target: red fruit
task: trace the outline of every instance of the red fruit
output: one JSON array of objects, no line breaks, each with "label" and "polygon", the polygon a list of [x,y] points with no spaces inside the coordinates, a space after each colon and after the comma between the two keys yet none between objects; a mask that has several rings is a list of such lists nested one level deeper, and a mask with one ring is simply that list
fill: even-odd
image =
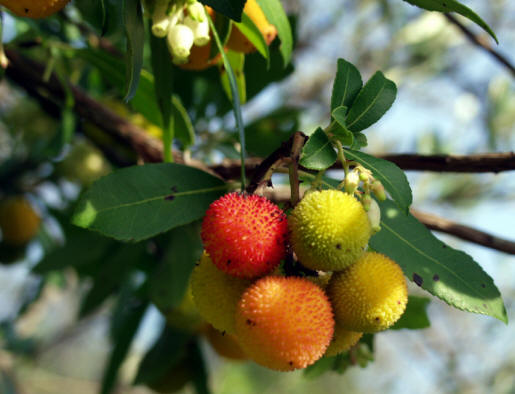
[{"label": "red fruit", "polygon": [[286,255],[286,242],[288,229],[286,216],[280,208],[264,197],[235,193],[230,193],[213,202],[207,211],[202,224],[201,235],[205,248],[215,265],[224,272],[238,277],[253,278],[266,274],[273,270]]}]

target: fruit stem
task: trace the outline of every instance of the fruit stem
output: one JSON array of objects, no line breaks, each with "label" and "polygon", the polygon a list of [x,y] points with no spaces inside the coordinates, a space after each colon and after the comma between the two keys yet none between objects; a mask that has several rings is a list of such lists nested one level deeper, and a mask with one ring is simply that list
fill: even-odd
[{"label": "fruit stem", "polygon": [[305,141],[303,134],[297,131],[294,136],[290,155],[291,161],[289,168],[289,176],[291,191],[291,203],[292,207],[296,206],[300,199],[300,190],[299,185],[300,185],[298,173],[298,166],[300,155],[300,153]]}]

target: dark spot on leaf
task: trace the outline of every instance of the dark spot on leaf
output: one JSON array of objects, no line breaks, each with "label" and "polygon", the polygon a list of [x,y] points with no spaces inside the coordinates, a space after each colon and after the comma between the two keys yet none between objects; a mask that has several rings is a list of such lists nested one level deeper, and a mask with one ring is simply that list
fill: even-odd
[{"label": "dark spot on leaf", "polygon": [[446,246],[448,245],[442,244],[442,248],[444,248],[444,249],[448,247]]},{"label": "dark spot on leaf", "polygon": [[172,186],[170,190],[174,193],[178,192],[178,190],[177,186],[173,185],[175,186]]},{"label": "dark spot on leaf", "polygon": [[423,278],[419,275],[417,273],[413,273],[413,282],[415,282],[418,286],[422,286],[423,282]]},{"label": "dark spot on leaf", "polygon": [[166,195],[165,200],[169,201],[173,201],[175,198],[176,197],[172,194],[167,196]]},{"label": "dark spot on leaf", "polygon": [[433,279],[435,281],[439,281],[440,279],[438,274],[434,274]]},{"label": "dark spot on leaf", "polygon": [[485,288],[486,286],[483,282],[481,285],[482,288]]},{"label": "dark spot on leaf", "polygon": [[339,244],[336,244],[336,249],[341,250],[341,244],[337,243]]}]

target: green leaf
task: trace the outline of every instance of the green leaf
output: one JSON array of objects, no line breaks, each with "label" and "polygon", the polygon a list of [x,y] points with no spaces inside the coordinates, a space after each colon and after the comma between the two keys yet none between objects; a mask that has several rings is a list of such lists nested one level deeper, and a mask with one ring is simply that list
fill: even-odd
[{"label": "green leaf", "polygon": [[427,307],[430,303],[430,299],[423,297],[413,296],[409,296],[406,310],[399,320],[393,325],[390,329],[396,330],[405,328],[408,329],[421,329],[425,328],[430,327],[430,323],[429,319],[427,315]]},{"label": "green leaf", "polygon": [[116,315],[118,328],[115,336],[111,336],[114,340],[114,346],[107,362],[102,380],[101,394],[110,394],[114,390],[119,370],[129,351],[132,342],[139,327],[148,305],[148,303],[134,298],[128,298],[122,305],[118,304],[120,311]]},{"label": "green leaf", "polygon": [[172,107],[174,122],[174,136],[183,144],[182,148],[185,149],[195,144],[195,134],[193,126],[190,118],[180,99],[178,95],[172,95]]},{"label": "green leaf", "polygon": [[80,200],[72,220],[78,226],[98,231],[105,235],[124,241],[140,241],[176,227],[190,223],[203,217],[210,203],[226,191],[227,187],[223,181],[209,174],[194,168],[177,164],[162,163],[129,167],[114,172],[96,181]]},{"label": "green leaf", "polygon": [[397,90],[395,84],[384,76],[382,72],[377,71],[370,79],[361,90],[355,99],[350,108],[347,118],[347,128],[353,132],[361,131],[379,120],[391,106],[395,99]]},{"label": "green leaf", "polygon": [[101,25],[102,27],[101,32],[101,36],[103,36],[106,34],[108,27],[108,11],[105,4],[105,0],[100,0],[101,12],[102,17],[102,21]]},{"label": "green leaf", "polygon": [[333,370],[335,363],[335,356],[331,357],[323,357],[321,358],[313,364],[304,369],[303,376],[308,379],[314,379],[318,378],[325,373]]},{"label": "green leaf", "polygon": [[284,67],[285,67],[290,63],[293,49],[293,36],[291,26],[287,16],[281,3],[279,0],[256,0],[265,15],[268,21],[277,28],[278,36],[281,41],[280,51],[282,55]]},{"label": "green leaf", "polygon": [[200,258],[203,251],[202,241],[200,237],[200,221],[188,225],[179,227],[171,231],[170,237],[161,264],[153,273],[149,281],[149,297],[162,312],[173,308],[179,305],[183,299],[187,289],[190,275],[196,263]]},{"label": "green leaf", "polygon": [[200,0],[200,2],[213,8],[217,12],[222,14],[236,21],[236,22],[240,22],[246,0]]},{"label": "green leaf", "polygon": [[337,64],[337,70],[332,92],[331,103],[331,110],[333,111],[338,107],[343,106],[349,108],[363,86],[362,78],[358,69],[352,64],[342,59],[338,59]]},{"label": "green leaf", "polygon": [[495,34],[485,21],[478,15],[472,10],[463,4],[455,0],[403,0],[411,4],[430,11],[439,11],[445,13],[451,12],[455,12],[465,17],[474,22],[481,27],[498,43],[498,40]]},{"label": "green leaf", "polygon": [[187,332],[177,331],[165,326],[160,336],[154,344],[145,355],[139,365],[137,373],[134,381],[134,385],[152,383],[157,381],[168,373],[173,367],[186,358],[187,354],[187,345],[193,334]]},{"label": "green leaf", "polygon": [[[245,55],[241,53],[229,50],[226,54],[228,60],[231,66],[235,76],[240,100],[240,104],[244,104],[246,101],[246,79],[244,71]],[[222,85],[230,101],[233,101],[232,90],[229,75],[225,68],[220,68],[221,79]]]},{"label": "green leaf", "polygon": [[124,19],[125,33],[127,41],[126,68],[126,77],[125,100],[130,101],[134,95],[138,86],[141,71],[143,63],[143,56],[145,32],[143,20],[143,15],[140,0],[124,0],[123,13]]},{"label": "green leaf", "polygon": [[406,176],[404,172],[392,162],[369,155],[362,152],[346,149],[345,150],[345,155],[347,159],[353,160],[361,164],[366,168],[372,171],[374,177],[380,180],[386,190],[399,207],[401,209],[407,214],[412,201],[412,194],[410,186]]},{"label": "green leaf", "polygon": [[331,127],[331,133],[345,146],[351,146],[354,142],[354,136],[352,132],[347,129],[346,124],[346,115],[348,108],[344,106],[340,106],[335,108],[332,112],[332,118],[334,118],[336,125],[333,127]]},{"label": "green leaf", "polygon": [[358,133],[353,133],[354,140],[350,148],[354,150],[358,150],[362,148],[367,146],[368,144],[367,138],[363,133],[357,132]]},{"label": "green leaf", "polygon": [[149,34],[150,38],[151,56],[151,60],[154,77],[154,84],[155,92],[162,119],[163,131],[163,141],[164,161],[169,162],[173,162],[172,149],[172,144],[174,136],[174,119],[172,109],[173,75],[173,68],[168,48],[165,40],[161,38],[157,38],[153,34]]},{"label": "green leaf", "polygon": [[400,265],[407,277],[421,287],[450,305],[462,310],[491,316],[507,323],[507,314],[500,294],[491,277],[466,253],[453,249],[439,240],[422,224],[410,214],[406,215],[392,202],[387,200],[381,203],[381,230],[371,238],[370,245],[373,249],[390,257]]},{"label": "green leaf", "polygon": [[250,18],[244,12],[242,15],[242,22],[234,24],[240,31],[254,46],[257,50],[267,61],[267,68],[269,67],[270,61],[269,49],[265,39],[259,29]]},{"label": "green leaf", "polygon": [[337,155],[329,139],[324,131],[319,127],[309,138],[302,150],[300,160],[300,164],[306,168],[314,170],[323,170],[329,168],[337,160]]}]

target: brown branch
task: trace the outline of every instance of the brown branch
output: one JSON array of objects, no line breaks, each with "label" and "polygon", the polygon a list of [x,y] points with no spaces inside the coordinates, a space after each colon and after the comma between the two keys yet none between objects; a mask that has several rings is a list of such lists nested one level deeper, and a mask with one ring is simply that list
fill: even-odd
[{"label": "brown branch", "polygon": [[509,70],[515,78],[515,67],[508,58],[497,51],[491,47],[490,43],[486,40],[475,34],[471,31],[457,19],[452,15],[448,13],[444,13],[445,17],[453,24],[466,36],[469,41],[475,45],[483,50],[487,51],[496,60]]},{"label": "brown branch", "polygon": [[468,226],[459,224],[441,217],[411,209],[411,213],[428,228],[432,230],[449,234],[470,242],[510,254],[515,254],[515,242],[500,238],[495,236]]}]

